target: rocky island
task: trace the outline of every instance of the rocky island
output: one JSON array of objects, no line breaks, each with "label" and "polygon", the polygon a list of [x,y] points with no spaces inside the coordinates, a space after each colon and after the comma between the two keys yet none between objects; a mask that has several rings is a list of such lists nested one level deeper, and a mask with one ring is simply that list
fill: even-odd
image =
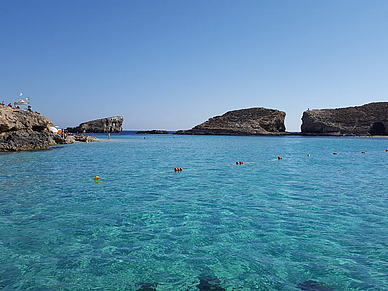
[{"label": "rocky island", "polygon": [[286,113],[282,111],[271,109],[261,108],[253,108],[230,111],[222,115],[211,118],[207,121],[189,130],[181,130],[174,133],[175,134],[198,135],[286,135],[284,121]]},{"label": "rocky island", "polygon": [[168,131],[164,130],[148,130],[146,131],[139,131],[135,133],[137,134],[168,134]]},{"label": "rocky island", "polygon": [[66,128],[66,131],[72,133],[82,133],[85,129],[85,132],[92,133],[122,133],[123,116],[114,116],[116,117],[111,117],[94,120],[82,123],[79,126],[75,127],[70,127]]},{"label": "rocky island", "polygon": [[388,135],[388,102],[375,102],[361,106],[331,109],[310,110],[304,111],[302,118],[301,133],[305,135],[348,135],[359,136],[382,135]]}]

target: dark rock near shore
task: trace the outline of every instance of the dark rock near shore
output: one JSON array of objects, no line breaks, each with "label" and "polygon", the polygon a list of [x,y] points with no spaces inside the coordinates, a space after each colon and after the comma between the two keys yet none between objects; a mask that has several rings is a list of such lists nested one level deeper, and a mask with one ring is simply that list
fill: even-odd
[{"label": "dark rock near shore", "polygon": [[150,130],[146,131],[139,131],[135,134],[168,134],[168,131],[164,130]]},{"label": "dark rock near shore", "polygon": [[54,140],[56,144],[71,144],[75,142],[76,140],[74,136],[72,135],[70,135],[62,136],[58,134],[54,134]]},{"label": "dark rock near shore", "polygon": [[332,109],[308,110],[303,113],[301,130],[302,134],[317,135],[354,135],[358,136],[379,135],[388,135],[388,102],[376,102],[361,106]]},{"label": "dark rock near shore", "polygon": [[285,128],[284,121],[286,113],[282,111],[272,109],[260,108],[252,108],[248,109],[245,109],[230,111],[221,116],[218,116],[211,118],[207,121],[189,130],[181,130],[174,133],[175,134],[202,135],[281,135],[285,134]]},{"label": "dark rock near shore", "polygon": [[195,286],[201,291],[206,291],[210,290],[219,291],[226,291],[226,289],[220,286],[221,282],[216,276],[207,274],[201,274],[199,278],[199,284]]},{"label": "dark rock near shore", "polygon": [[5,151],[37,150],[48,149],[50,145],[55,143],[54,138],[54,134],[48,129],[53,126],[52,121],[48,118],[43,116],[39,113],[5,106],[0,106],[0,152]]},{"label": "dark rock near shore", "polygon": [[68,127],[65,131],[72,133],[82,133],[85,129],[85,132],[92,133],[118,133],[122,132],[123,117],[121,116],[114,116],[116,117],[111,117],[99,119],[82,123],[79,126],[75,127]]},{"label": "dark rock near shore", "polygon": [[309,280],[302,283],[298,284],[298,288],[305,291],[334,291],[325,284],[324,283],[312,280]]}]

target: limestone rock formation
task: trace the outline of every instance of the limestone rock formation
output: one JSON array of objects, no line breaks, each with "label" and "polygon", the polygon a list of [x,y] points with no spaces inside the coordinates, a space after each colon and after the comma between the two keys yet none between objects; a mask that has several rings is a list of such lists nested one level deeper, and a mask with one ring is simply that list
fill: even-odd
[{"label": "limestone rock formation", "polygon": [[58,134],[54,134],[54,140],[56,144],[72,144],[76,141],[75,136],[71,135],[62,136]]},{"label": "limestone rock formation", "polygon": [[114,116],[116,117],[111,117],[99,119],[82,123],[79,126],[75,127],[67,127],[66,131],[71,133],[75,133],[77,132],[82,133],[84,130],[89,133],[118,133],[122,132],[123,117],[121,116]]},{"label": "limestone rock formation", "polygon": [[388,102],[376,102],[361,106],[332,109],[310,110],[303,112],[301,130],[302,134],[323,135],[388,135]]},{"label": "limestone rock formation", "polygon": [[260,108],[248,108],[250,109],[245,109],[230,111],[221,116],[218,116],[211,118],[207,121],[189,130],[183,130],[175,132],[174,134],[184,134],[207,135],[278,135],[285,134],[285,128],[284,121],[286,113],[282,111],[272,109]]},{"label": "limestone rock formation", "polygon": [[48,149],[50,144],[55,143],[53,138],[55,136],[50,132],[49,127],[53,127],[52,121],[48,118],[43,116],[39,113],[5,106],[0,106],[0,151],[12,151],[29,150]]}]

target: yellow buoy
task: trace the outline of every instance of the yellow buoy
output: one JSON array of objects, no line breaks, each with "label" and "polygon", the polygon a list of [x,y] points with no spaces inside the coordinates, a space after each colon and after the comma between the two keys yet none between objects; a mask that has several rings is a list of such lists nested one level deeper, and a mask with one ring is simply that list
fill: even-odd
[{"label": "yellow buoy", "polygon": [[97,176],[93,179],[96,180],[100,180],[102,178],[98,176]]}]

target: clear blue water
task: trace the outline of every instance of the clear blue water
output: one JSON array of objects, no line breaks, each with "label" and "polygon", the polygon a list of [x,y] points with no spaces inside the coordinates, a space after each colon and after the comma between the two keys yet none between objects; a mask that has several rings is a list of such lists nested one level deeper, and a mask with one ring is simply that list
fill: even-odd
[{"label": "clear blue water", "polygon": [[[297,285],[310,279],[321,282],[334,290],[388,290],[388,191],[387,186],[388,138],[272,137],[180,136],[166,135],[146,135],[112,135],[111,141],[102,135],[99,143],[80,143],[58,147],[47,151],[0,154],[0,289],[7,290],[148,290],[181,290],[199,290],[201,279],[208,277],[217,282],[218,290],[299,290]],[[183,172],[174,172],[174,167],[183,167]],[[92,179],[97,175],[103,177],[98,183]],[[236,161],[244,161],[244,165],[235,165]]]}]

